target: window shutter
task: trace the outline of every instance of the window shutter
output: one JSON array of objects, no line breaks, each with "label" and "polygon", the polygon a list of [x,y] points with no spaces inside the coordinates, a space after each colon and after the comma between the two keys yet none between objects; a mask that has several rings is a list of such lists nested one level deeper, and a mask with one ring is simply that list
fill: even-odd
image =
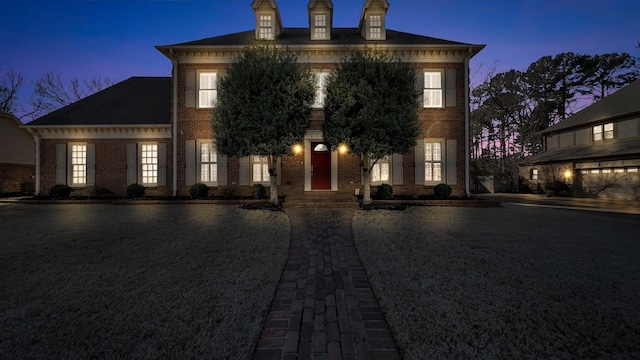
[{"label": "window shutter", "polygon": [[457,140],[446,140],[446,183],[450,185],[457,185],[457,163],[456,165],[457,159],[456,160]]},{"label": "window shutter", "polygon": [[276,169],[277,173],[277,179],[276,183],[278,186],[281,185],[282,175],[282,163],[280,155],[277,159]]},{"label": "window shutter", "polygon": [[138,183],[137,178],[137,168],[138,164],[137,151],[137,143],[126,143],[127,153],[127,185]]},{"label": "window shutter", "polygon": [[239,185],[250,185],[250,157],[243,157],[239,159]]},{"label": "window shutter", "polygon": [[403,185],[403,154],[393,154],[392,157],[392,185]]},{"label": "window shutter", "polygon": [[95,186],[95,176],[96,172],[95,157],[95,144],[87,144],[86,153],[87,158],[86,159],[87,174],[86,175],[86,186]]},{"label": "window shutter", "polygon": [[226,155],[223,155],[219,153],[217,153],[218,157],[218,185],[222,185],[226,186],[228,182],[228,175],[227,169],[228,159]]},{"label": "window shutter", "polygon": [[424,140],[418,140],[415,149],[415,185],[424,185],[425,181],[425,171]]},{"label": "window shutter", "polygon": [[187,140],[186,142],[185,155],[186,159],[185,160],[186,167],[185,172],[185,180],[186,186],[192,186],[196,181],[196,163],[195,165],[196,159],[196,140]]},{"label": "window shutter", "polygon": [[195,107],[196,101],[196,70],[186,70],[185,87],[185,107]]},{"label": "window shutter", "polygon": [[456,107],[456,69],[445,69],[445,107]]},{"label": "window shutter", "polygon": [[158,143],[158,169],[157,186],[166,186],[166,179],[167,167],[166,158],[167,152],[166,147],[166,143]]},{"label": "window shutter", "polygon": [[56,144],[56,184],[67,184],[67,165],[66,167],[67,159],[67,144]]},{"label": "window shutter", "polygon": [[419,94],[419,103],[420,107],[424,107],[424,70],[420,69],[419,69],[417,70],[416,71],[416,90]]}]

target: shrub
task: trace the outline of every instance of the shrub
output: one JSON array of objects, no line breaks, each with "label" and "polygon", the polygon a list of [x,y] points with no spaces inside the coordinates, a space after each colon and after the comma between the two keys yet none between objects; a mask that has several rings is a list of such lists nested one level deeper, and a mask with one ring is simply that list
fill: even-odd
[{"label": "shrub", "polygon": [[64,198],[69,197],[70,194],[72,190],[68,185],[62,184],[57,184],[50,188],[49,192],[49,196],[53,198]]},{"label": "shrub", "polygon": [[552,181],[548,181],[545,183],[545,187],[548,193],[549,193],[553,196],[570,196],[571,192],[571,188],[570,188],[569,184],[561,180],[554,180]]},{"label": "shrub", "polygon": [[108,189],[108,188],[97,185],[91,189],[89,191],[91,195],[100,197],[101,196],[108,196],[112,194],[111,190]]},{"label": "shrub", "polygon": [[377,193],[378,197],[383,200],[387,200],[392,198],[393,192],[393,188],[391,185],[387,184],[380,184],[382,185],[378,186]]},{"label": "shrub", "polygon": [[447,199],[450,195],[452,191],[451,187],[446,184],[442,183],[437,185],[434,188],[434,194],[436,199]]},{"label": "shrub", "polygon": [[262,198],[266,195],[266,191],[265,187],[261,184],[255,184],[251,186],[250,191],[251,196],[252,196],[257,199],[261,199]]},{"label": "shrub", "polygon": [[191,197],[197,199],[204,198],[208,196],[209,188],[210,187],[203,183],[194,183],[190,188],[189,192]]},{"label": "shrub", "polygon": [[127,197],[132,198],[139,198],[144,196],[145,190],[146,190],[144,186],[136,183],[132,184],[130,184],[127,188]]},{"label": "shrub", "polygon": [[236,190],[238,189],[231,187],[226,187],[221,189],[220,191],[223,197],[231,198],[231,197],[235,196]]}]

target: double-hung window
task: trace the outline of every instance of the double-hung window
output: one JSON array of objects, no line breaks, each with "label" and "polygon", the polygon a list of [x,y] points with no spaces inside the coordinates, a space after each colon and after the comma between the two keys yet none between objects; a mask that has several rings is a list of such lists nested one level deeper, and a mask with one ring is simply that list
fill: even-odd
[{"label": "double-hung window", "polygon": [[140,150],[141,178],[142,185],[156,185],[158,182],[158,144],[141,144]]},{"label": "double-hung window", "polygon": [[217,100],[217,72],[200,72],[199,75],[199,89],[198,93],[199,101],[199,108],[210,108],[214,107]]},{"label": "double-hung window", "polygon": [[538,169],[531,169],[531,174],[530,179],[533,180],[538,180],[538,174],[539,176]]},{"label": "double-hung window", "polygon": [[443,166],[442,142],[425,142],[425,182],[442,182],[442,164]]},{"label": "double-hung window", "polygon": [[267,184],[270,182],[270,178],[268,160],[268,156],[253,156],[252,159],[253,164],[252,165],[252,178],[254,183],[258,183]]},{"label": "double-hung window", "polygon": [[390,156],[386,156],[378,160],[372,167],[371,170],[371,179],[372,183],[376,184],[381,183],[388,183],[391,181],[390,174]]},{"label": "double-hung window", "polygon": [[327,33],[328,35],[327,28],[327,15],[325,14],[318,14],[314,15],[314,39],[326,39],[328,38]]},{"label": "double-hung window", "polygon": [[87,144],[70,144],[71,170],[70,168],[71,176],[71,186],[76,186],[85,185],[87,182]]},{"label": "double-hung window", "polygon": [[271,15],[259,15],[259,33],[258,35],[259,39],[269,40],[273,40],[272,19]]},{"label": "double-hung window", "polygon": [[327,80],[329,73],[327,72],[321,72],[314,75],[316,84],[316,93],[313,105],[314,108],[320,108],[324,107],[325,103],[326,95],[326,86]]},{"label": "double-hung window", "polygon": [[382,39],[382,16],[380,15],[370,15],[369,18],[369,39],[373,40],[377,40]]},{"label": "double-hung window", "polygon": [[613,139],[614,137],[614,127],[613,123],[605,123],[607,124],[602,124],[594,126],[593,125],[592,131],[593,137],[593,141],[597,141]]},{"label": "double-hung window", "polygon": [[218,179],[217,169],[218,165],[217,153],[215,149],[214,144],[210,142],[206,143],[200,143],[200,182],[207,184],[217,183]]},{"label": "double-hung window", "polygon": [[439,108],[443,107],[443,90],[442,71],[424,71],[424,78],[423,103],[425,108]]}]

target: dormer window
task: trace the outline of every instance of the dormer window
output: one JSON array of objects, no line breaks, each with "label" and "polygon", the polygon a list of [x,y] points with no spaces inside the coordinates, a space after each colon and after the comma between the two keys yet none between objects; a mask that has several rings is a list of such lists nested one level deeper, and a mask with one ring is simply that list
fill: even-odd
[{"label": "dormer window", "polygon": [[385,17],[390,4],[385,0],[367,0],[364,4],[360,20],[359,29],[360,34],[367,40],[386,40]]},{"label": "dormer window", "polygon": [[317,39],[327,39],[327,15],[325,14],[316,14],[314,17],[314,38]]},{"label": "dormer window", "polygon": [[259,39],[266,40],[272,40],[273,38],[272,25],[272,19],[271,15],[259,15]]},{"label": "dormer window", "polygon": [[370,15],[369,18],[369,39],[374,40],[378,40],[382,38],[382,16],[380,15]]}]

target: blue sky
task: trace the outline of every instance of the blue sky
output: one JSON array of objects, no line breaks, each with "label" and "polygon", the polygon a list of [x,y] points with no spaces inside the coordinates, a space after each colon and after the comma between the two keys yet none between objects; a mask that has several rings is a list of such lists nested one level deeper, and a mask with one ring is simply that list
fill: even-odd
[{"label": "blue sky", "polygon": [[[252,29],[255,23],[250,0],[0,0],[0,69],[2,73],[10,69],[22,74],[28,83],[50,71],[59,73],[65,78],[77,77],[87,79],[96,76],[107,76],[120,81],[132,76],[170,76],[171,63],[153,47],[182,42]],[[391,0],[387,19],[387,28],[461,42],[488,45],[471,63],[472,72],[480,67],[481,73],[496,63],[498,70],[518,69],[525,70],[528,65],[543,56],[567,52],[590,54],[625,52],[640,57],[640,49],[635,47],[640,40],[640,1],[636,0],[409,0]],[[334,0],[334,27],[357,27],[364,0]],[[308,27],[306,0],[277,0],[285,27]]]}]

